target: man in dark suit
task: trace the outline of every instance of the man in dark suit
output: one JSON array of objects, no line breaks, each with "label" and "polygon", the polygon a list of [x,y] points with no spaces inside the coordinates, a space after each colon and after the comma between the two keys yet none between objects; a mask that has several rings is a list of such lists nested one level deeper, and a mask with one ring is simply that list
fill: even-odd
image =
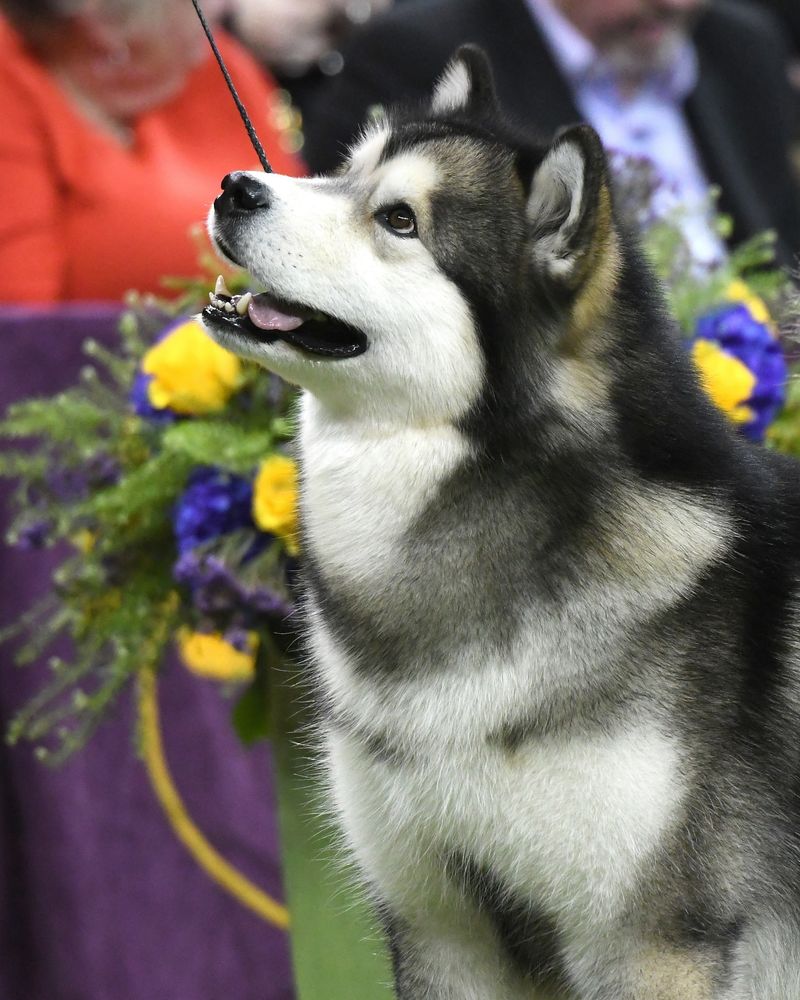
[{"label": "man in dark suit", "polygon": [[795,53],[800,53],[800,3],[796,0],[759,0],[766,6],[771,7],[784,23],[790,35]]},{"label": "man in dark suit", "polygon": [[[563,126],[586,118],[596,126],[607,145],[615,145],[621,121],[624,152],[637,152],[637,121],[624,122],[630,103],[643,95],[655,101],[653,114],[640,110],[642,152],[678,172],[668,179],[691,190],[713,183],[721,188],[720,208],[734,219],[733,243],[771,227],[778,232],[781,262],[791,265],[800,247],[800,197],[787,163],[791,132],[791,96],[785,73],[786,42],[771,15],[748,4],[724,0],[409,0],[371,21],[346,50],[344,68],[307,114],[305,157],[313,171],[331,170],[374,106],[425,98],[455,48],[465,41],[479,44],[490,54],[501,103],[509,113],[546,139]],[[603,83],[617,95],[619,114],[613,116],[601,100]],[[582,62],[591,52],[600,72]]]}]

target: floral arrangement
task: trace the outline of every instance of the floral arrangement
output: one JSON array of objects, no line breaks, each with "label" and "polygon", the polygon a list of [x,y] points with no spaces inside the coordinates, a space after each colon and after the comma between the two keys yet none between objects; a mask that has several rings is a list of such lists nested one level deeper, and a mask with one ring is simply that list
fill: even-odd
[{"label": "floral arrangement", "polygon": [[[655,209],[664,183],[648,159],[612,154],[618,212],[629,227],[641,233],[645,251],[663,284],[668,302],[709,396],[747,439],[800,455],[800,424],[786,412],[790,404],[794,413],[794,395],[789,376],[790,350],[798,321],[798,297],[790,277],[775,266],[774,233],[765,232],[712,260],[697,260],[684,224],[687,210],[679,206],[660,213]],[[707,224],[722,247],[731,234],[731,221],[715,209],[718,192],[712,191],[706,206],[694,207],[694,216],[704,210]]]},{"label": "floral arrangement", "polygon": [[195,674],[249,687],[235,705],[234,720],[245,741],[265,734],[264,678],[258,675],[292,631],[291,583],[298,551],[296,528],[296,468],[286,446],[292,434],[291,389],[266,371],[245,365],[213,342],[189,313],[198,309],[204,284],[191,286],[173,307],[135,299],[119,323],[120,348],[112,351],[92,341],[84,345],[89,362],[78,385],[50,399],[25,401],[12,407],[0,429],[6,445],[0,472],[16,479],[16,515],[8,541],[27,548],[61,545],[64,555],[55,575],[53,592],[4,634],[25,636],[16,658],[25,663],[38,659],[59,635],[67,634],[75,651],[71,659],[50,658],[51,680],[11,724],[9,739],[34,739],[40,757],[57,763],[84,744],[130,679],[144,667],[157,665],[171,647]]},{"label": "floral arrangement", "polygon": [[[268,372],[245,364],[215,344],[194,317],[208,292],[208,280],[185,285],[172,305],[134,300],[120,323],[118,349],[86,342],[88,364],[78,385],[52,398],[26,401],[11,408],[0,428],[6,444],[0,474],[16,479],[16,518],[9,533],[10,543],[30,547],[59,545],[64,556],[55,575],[53,592],[7,632],[25,635],[17,659],[29,663],[39,658],[59,635],[67,634],[75,650],[70,660],[50,659],[51,680],[13,722],[8,738],[34,740],[43,759],[57,763],[84,744],[131,678],[175,649],[189,670],[236,686],[235,724],[246,742],[267,734],[265,671],[293,634],[292,583],[300,556],[296,524],[296,472],[290,449],[293,390]],[[643,161],[628,161],[617,169],[619,206],[627,219],[645,233],[645,247],[665,285],[670,303],[709,395],[748,439],[800,453],[800,393],[788,392],[788,363],[779,330],[789,321],[790,283],[773,266],[770,236],[760,237],[714,263],[697,265],[677,217],[654,217],[652,207],[657,178]],[[235,291],[247,288],[247,275],[230,273],[225,277]],[[717,216],[714,223],[723,238],[727,223]]]}]

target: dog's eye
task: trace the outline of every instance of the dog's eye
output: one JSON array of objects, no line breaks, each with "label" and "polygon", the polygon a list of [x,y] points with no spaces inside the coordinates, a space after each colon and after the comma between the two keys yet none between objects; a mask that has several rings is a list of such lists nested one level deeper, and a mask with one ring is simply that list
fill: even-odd
[{"label": "dog's eye", "polygon": [[404,204],[398,204],[377,213],[376,218],[387,228],[395,234],[400,236],[409,237],[417,235],[417,226],[414,214],[410,207]]}]

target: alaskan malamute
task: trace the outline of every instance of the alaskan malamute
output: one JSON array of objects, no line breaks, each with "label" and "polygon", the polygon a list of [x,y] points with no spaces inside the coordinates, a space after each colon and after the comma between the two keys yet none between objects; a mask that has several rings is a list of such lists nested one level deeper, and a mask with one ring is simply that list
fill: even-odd
[{"label": "alaskan malamute", "polygon": [[517,1000],[553,996],[584,1000],[799,1000],[800,991],[800,477],[796,464],[742,442],[708,401],[665,312],[661,293],[632,240],[616,221],[602,146],[589,126],[567,129],[546,149],[520,139],[498,116],[487,61],[467,47],[453,57],[425,110],[371,126],[337,175],[305,180],[252,172],[229,175],[211,214],[210,229],[223,254],[248,268],[269,294],[216,297],[203,316],[216,340],[302,387],[299,441],[308,635],[323,705],[325,754],[336,811],[391,942],[398,996],[406,1000]]}]

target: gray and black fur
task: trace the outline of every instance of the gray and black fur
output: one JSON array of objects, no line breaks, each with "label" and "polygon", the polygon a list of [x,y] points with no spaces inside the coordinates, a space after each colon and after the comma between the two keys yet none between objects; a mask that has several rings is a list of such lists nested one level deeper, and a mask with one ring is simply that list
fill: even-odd
[{"label": "gray and black fur", "polygon": [[[667,315],[661,293],[632,236],[615,220],[602,148],[591,128],[570,129],[546,149],[527,144],[502,121],[494,104],[488,68],[479,51],[460,50],[424,113],[389,120],[368,177],[378,177],[407,154],[432,165],[418,261],[466,305],[478,382],[451,420],[416,419],[413,384],[406,419],[363,416],[368,431],[354,431],[347,382],[382,344],[364,309],[365,361],[332,361],[326,370],[256,346],[237,347],[305,387],[301,438],[306,618],[325,719],[321,726],[333,802],[390,938],[400,1000],[513,1000],[554,996],[578,1000],[792,1000],[800,995],[800,476],[795,462],[743,442],[708,400]],[[292,282],[252,248],[260,222],[217,218],[214,232],[266,283],[291,300]],[[356,151],[351,165],[320,189],[357,203],[365,186]],[[360,524],[395,489],[398,526],[376,541]],[[343,499],[355,460],[364,474]],[[343,294],[340,319],[355,323]]]}]

